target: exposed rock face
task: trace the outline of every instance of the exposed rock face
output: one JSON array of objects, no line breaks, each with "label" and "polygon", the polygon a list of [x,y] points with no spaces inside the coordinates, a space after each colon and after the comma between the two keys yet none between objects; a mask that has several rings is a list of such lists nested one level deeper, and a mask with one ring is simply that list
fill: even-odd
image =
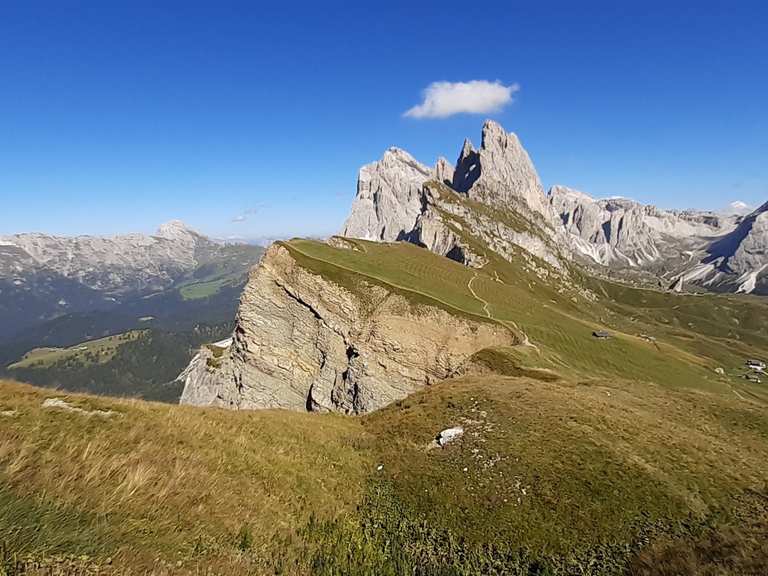
[{"label": "exposed rock face", "polygon": [[549,192],[549,201],[576,249],[596,262],[605,265],[643,266],[667,257],[667,252],[701,248],[709,238],[723,234],[732,229],[734,220],[711,213],[680,212],[666,211],[622,198],[596,200],[581,192],[562,186],[554,186]]},{"label": "exposed rock face", "polygon": [[554,186],[549,192],[549,201],[568,235],[567,239],[574,250],[599,264],[613,268],[629,267],[636,269],[671,271],[670,291],[681,292],[691,285],[720,290],[744,292],[760,292],[766,289],[768,266],[767,204],[745,217],[734,214],[690,211],[667,211],[625,199],[610,199],[596,200],[583,193],[561,186]]},{"label": "exposed rock face", "polygon": [[[381,160],[364,166],[359,172],[356,196],[349,216],[343,228],[342,235],[350,237],[372,240],[393,241],[401,238],[412,229],[421,210],[420,198],[422,184],[434,176],[433,171],[418,162],[407,152],[394,147],[387,150]],[[441,174],[446,175],[445,166],[440,166]]]},{"label": "exposed rock face", "polygon": [[608,265],[617,260],[624,264],[635,266],[642,262],[655,260],[660,254],[655,242],[655,235],[646,222],[644,207],[622,199],[596,201],[584,194],[561,186],[554,186],[550,192],[550,203],[562,222],[565,229],[572,236],[574,248],[592,258],[598,263]]},{"label": "exposed rock face", "polygon": [[442,188],[436,182],[424,187],[423,210],[413,231],[406,239],[424,246],[434,252],[474,267],[482,267],[487,261],[487,254],[478,252],[466,240],[466,234],[481,241],[492,251],[509,260],[516,258],[523,250],[523,256],[529,255],[540,259],[559,272],[564,272],[563,265],[569,255],[559,250],[556,241],[556,233],[550,229],[545,232],[517,213],[513,219],[510,213],[494,209],[484,211],[460,201],[450,189]]},{"label": "exposed rock face", "polygon": [[42,269],[52,270],[64,278],[70,278],[92,289],[113,292],[159,289],[169,285],[175,277],[193,269],[197,265],[196,252],[212,245],[211,241],[188,228],[180,221],[173,221],[161,226],[155,236],[132,234],[107,237],[93,236],[59,237],[36,233],[20,234],[0,238],[0,274],[5,277],[12,275],[22,277],[27,273]]},{"label": "exposed rock face", "polygon": [[707,271],[700,277],[706,284],[728,289],[735,288],[737,292],[750,293],[755,292],[764,293],[768,292],[768,202],[744,218],[734,230],[711,244],[707,250],[708,256],[703,259],[698,269]]},{"label": "exposed rock face", "polygon": [[514,133],[507,133],[497,122],[487,121],[483,125],[481,150],[475,151],[467,140],[458,161],[453,183],[456,190],[465,193],[472,199],[500,209],[514,209],[526,215],[527,212],[542,217],[537,223],[541,226],[551,226],[552,214],[537,173],[527,153]]},{"label": "exposed rock face", "polygon": [[[496,122],[486,121],[483,127],[481,149],[476,151],[469,140],[465,140],[455,168],[442,157],[432,171],[399,149],[390,149],[379,162],[364,167],[360,173],[357,194],[349,217],[342,231],[343,236],[384,241],[405,240],[422,245],[435,252],[473,266],[482,266],[488,259],[474,250],[461,237],[458,228],[467,227],[466,232],[480,239],[507,258],[515,257],[518,247],[561,271],[570,254],[558,250],[557,243],[562,231],[554,226],[553,214],[531,160],[515,135],[506,133]],[[484,212],[472,209],[460,201],[461,197],[487,207]],[[443,188],[443,193],[435,193],[435,186]]]},{"label": "exposed rock face", "polygon": [[480,176],[480,155],[474,148],[470,140],[466,138],[457,161],[452,181],[452,186],[455,191],[467,194],[470,189]]},{"label": "exposed rock face", "polygon": [[241,300],[232,344],[222,354],[205,347],[183,375],[185,383],[182,403],[246,409],[267,408],[358,413],[375,410],[420,388],[454,374],[466,359],[479,350],[502,342],[517,343],[516,335],[498,324],[454,316],[439,308],[426,306],[416,308],[402,297],[377,284],[369,284],[359,294],[336,284],[300,266],[285,246],[275,243],[252,274]]},{"label": "exposed rock face", "polygon": [[454,177],[454,166],[449,163],[448,160],[443,157],[439,157],[436,163],[435,170],[435,179],[439,182],[450,186]]}]

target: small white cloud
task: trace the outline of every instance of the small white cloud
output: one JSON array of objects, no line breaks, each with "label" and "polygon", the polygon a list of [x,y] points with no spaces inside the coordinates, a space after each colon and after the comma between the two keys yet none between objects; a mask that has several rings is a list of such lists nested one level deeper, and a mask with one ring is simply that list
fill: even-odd
[{"label": "small white cloud", "polygon": [[435,82],[429,85],[423,92],[423,102],[411,108],[404,113],[405,117],[420,118],[445,118],[459,113],[476,114],[485,114],[497,112],[513,100],[512,95],[520,90],[519,84],[503,85],[500,81],[491,82],[483,80],[475,80],[467,82]]},{"label": "small white cloud", "polygon": [[232,220],[233,223],[238,223],[243,222],[247,220],[247,218],[246,216],[241,214],[234,217]]}]

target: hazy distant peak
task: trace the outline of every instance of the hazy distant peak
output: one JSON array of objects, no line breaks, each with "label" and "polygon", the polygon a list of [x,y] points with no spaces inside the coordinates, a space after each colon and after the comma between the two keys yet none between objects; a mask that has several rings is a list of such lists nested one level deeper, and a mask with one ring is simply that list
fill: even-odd
[{"label": "hazy distant peak", "polygon": [[749,214],[754,211],[754,207],[742,201],[732,201],[726,208],[724,208],[721,212],[726,215],[731,215],[744,216]]},{"label": "hazy distant peak", "polygon": [[158,228],[155,236],[173,240],[191,236],[201,236],[200,234],[185,224],[183,221],[175,219],[162,224]]}]

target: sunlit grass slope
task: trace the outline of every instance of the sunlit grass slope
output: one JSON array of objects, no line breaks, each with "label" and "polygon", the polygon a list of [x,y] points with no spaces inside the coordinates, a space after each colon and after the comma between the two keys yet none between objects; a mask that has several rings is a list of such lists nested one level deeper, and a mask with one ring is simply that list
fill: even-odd
[{"label": "sunlit grass slope", "polygon": [[57,362],[70,362],[85,365],[106,362],[110,360],[121,345],[133,341],[142,336],[142,331],[135,330],[98,339],[86,341],[67,348],[39,348],[29,351],[18,361],[8,366],[9,369],[26,368],[45,368]]},{"label": "sunlit grass slope", "polygon": [[[359,420],[341,417],[270,411],[239,413],[76,395],[66,395],[2,381],[0,385],[0,543],[16,553],[52,558],[59,554],[88,555],[100,563],[111,557],[113,565],[132,568],[138,573],[155,566],[156,557],[171,564],[201,561],[224,572],[254,570],[271,556],[263,552],[291,539],[312,513],[323,520],[352,512],[361,493],[368,455],[362,447],[365,437]],[[41,407],[45,398],[58,397],[87,411],[110,410],[110,415]]]},{"label": "sunlit grass slope", "polygon": [[[765,356],[768,352],[768,305],[758,298],[678,295],[626,287],[577,276],[578,282],[590,288],[593,298],[575,287],[563,288],[556,277],[542,278],[487,251],[488,264],[477,271],[407,243],[386,244],[360,241],[346,241],[358,249],[339,249],[320,242],[296,240],[286,245],[304,266],[354,289],[361,277],[402,291],[416,302],[422,301],[477,318],[502,323],[527,335],[533,345],[519,350],[530,364],[557,370],[564,376],[613,377],[654,382],[664,386],[713,390],[736,396],[750,395],[766,399],[764,387],[751,384],[743,378],[743,363],[748,358]],[[614,336],[607,341],[591,337],[594,330],[608,330]],[[723,367],[724,377],[714,371]]]}]

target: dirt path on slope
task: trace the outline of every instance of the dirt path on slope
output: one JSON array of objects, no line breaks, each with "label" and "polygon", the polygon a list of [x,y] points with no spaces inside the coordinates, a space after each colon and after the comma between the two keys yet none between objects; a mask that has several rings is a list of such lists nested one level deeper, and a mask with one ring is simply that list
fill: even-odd
[{"label": "dirt path on slope", "polygon": [[475,272],[472,278],[469,280],[467,285],[468,289],[474,298],[480,302],[487,317],[492,319],[492,317],[488,307],[489,303],[485,300],[478,296],[472,287],[472,282],[478,278],[478,274]]},{"label": "dirt path on slope", "polygon": [[[472,296],[482,304],[484,312],[489,319],[492,319],[505,324],[511,325],[513,328],[522,338],[520,345],[533,348],[540,354],[541,353],[539,347],[531,342],[527,334],[514,322],[510,320],[498,320],[491,315],[489,308],[489,303],[477,294],[472,287],[472,282],[478,278],[478,274],[475,272],[472,278],[468,282],[467,287]],[[503,283],[498,278],[496,275],[496,281]]]}]

